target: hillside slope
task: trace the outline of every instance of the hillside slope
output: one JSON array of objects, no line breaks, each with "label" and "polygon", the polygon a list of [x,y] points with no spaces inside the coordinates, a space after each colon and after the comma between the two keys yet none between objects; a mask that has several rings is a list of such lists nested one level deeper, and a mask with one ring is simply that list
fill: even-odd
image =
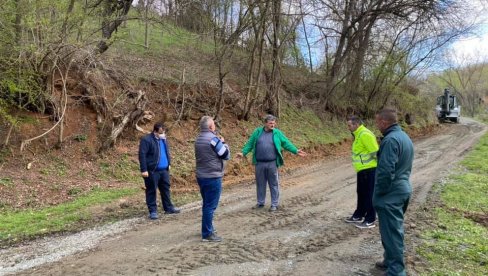
[{"label": "hillside slope", "polygon": [[[16,111],[20,121],[19,126],[11,134],[9,146],[0,151],[0,208],[6,216],[35,213],[43,218],[28,215],[15,223],[35,226],[38,220],[55,221],[30,232],[22,230],[0,234],[0,241],[9,243],[36,236],[63,231],[76,231],[81,228],[115,219],[145,214],[145,207],[141,191],[142,183],[139,173],[137,156],[138,142],[143,133],[130,126],[126,128],[111,150],[100,154],[97,147],[104,142],[99,130],[110,126],[98,124],[98,115],[93,106],[86,104],[86,76],[72,75],[68,82],[68,107],[63,121],[62,143],[58,142],[60,134],[57,129],[28,144],[23,151],[19,150],[21,143],[50,129],[55,122],[52,116],[24,111]],[[207,42],[187,32],[175,30],[157,47],[145,50],[127,43],[116,44],[104,55],[102,64],[108,68],[107,74],[114,74],[125,79],[135,91],[142,91],[149,101],[145,109],[152,114],[152,119],[141,121],[139,126],[149,132],[156,121],[163,121],[169,127],[168,136],[172,151],[172,183],[176,204],[197,200],[194,172],[193,141],[198,132],[198,120],[203,115],[214,113],[218,87],[216,64]],[[291,91],[283,90],[280,116],[278,125],[295,144],[309,153],[308,158],[299,160],[290,155],[286,156],[284,172],[292,168],[307,166],[329,156],[349,151],[350,136],[343,121],[343,114],[323,113],[319,116],[312,108],[310,99],[301,97],[294,92],[301,89],[300,77],[304,72],[287,67],[284,71],[284,87]],[[238,112],[246,82],[245,77],[246,64],[236,54],[226,80],[225,99],[219,129],[234,153],[239,151],[255,127],[260,126],[262,117],[265,113],[261,105],[256,104],[249,121],[238,120]],[[253,169],[252,164],[231,160],[227,168],[225,186],[252,179]],[[413,136],[432,131],[435,127],[420,120],[420,125],[409,126]],[[120,88],[115,83],[104,86],[108,89],[103,96],[109,97]],[[0,134],[6,136],[10,129],[2,124]],[[131,33],[120,33],[122,39],[129,39]],[[49,208],[59,207],[59,211],[54,211]],[[59,222],[57,216],[53,212],[59,212]]]}]

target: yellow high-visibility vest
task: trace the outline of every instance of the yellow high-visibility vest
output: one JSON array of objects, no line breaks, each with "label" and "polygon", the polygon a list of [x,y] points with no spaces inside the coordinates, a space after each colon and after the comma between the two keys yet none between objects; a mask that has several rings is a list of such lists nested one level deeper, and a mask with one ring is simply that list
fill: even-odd
[{"label": "yellow high-visibility vest", "polygon": [[368,129],[363,125],[361,125],[353,132],[354,140],[352,147],[352,157],[353,165],[357,173],[358,172],[367,169],[377,167],[377,154],[379,147],[375,135]]}]

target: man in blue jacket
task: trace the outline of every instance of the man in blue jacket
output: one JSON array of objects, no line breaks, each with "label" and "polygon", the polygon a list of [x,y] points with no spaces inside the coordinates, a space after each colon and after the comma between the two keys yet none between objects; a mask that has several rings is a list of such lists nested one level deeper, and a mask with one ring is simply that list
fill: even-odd
[{"label": "man in blue jacket", "polygon": [[140,142],[139,149],[139,159],[141,175],[143,177],[145,185],[146,203],[149,210],[149,218],[154,220],[158,219],[157,204],[157,189],[159,189],[163,207],[165,214],[176,214],[180,212],[180,210],[174,207],[171,201],[170,192],[170,180],[169,171],[171,158],[170,160],[169,148],[166,140],[165,127],[162,123],[156,123],[153,128],[153,132],[143,137]]},{"label": "man in blue jacket", "polygon": [[373,205],[378,215],[381,237],[384,250],[384,261],[376,263],[376,267],[386,271],[388,275],[394,275],[399,276],[406,275],[404,260],[404,215],[407,209],[412,189],[409,179],[411,173],[414,155],[413,143],[409,137],[400,127],[397,122],[397,114],[395,109],[385,108],[378,112],[375,119],[376,125],[383,135],[378,154],[378,160],[373,197]]}]

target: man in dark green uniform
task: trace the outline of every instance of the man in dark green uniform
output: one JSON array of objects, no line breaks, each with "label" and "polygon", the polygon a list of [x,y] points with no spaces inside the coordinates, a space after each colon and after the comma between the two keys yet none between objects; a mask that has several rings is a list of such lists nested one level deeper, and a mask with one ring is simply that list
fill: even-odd
[{"label": "man in dark green uniform", "polygon": [[378,112],[375,119],[378,129],[382,132],[383,136],[378,154],[378,161],[373,198],[373,205],[378,215],[380,232],[384,251],[384,261],[376,263],[377,268],[386,270],[387,275],[401,276],[406,274],[404,260],[404,215],[406,211],[412,190],[409,179],[411,172],[414,155],[413,144],[409,137],[400,127],[397,123],[397,112],[393,109],[385,108]]}]

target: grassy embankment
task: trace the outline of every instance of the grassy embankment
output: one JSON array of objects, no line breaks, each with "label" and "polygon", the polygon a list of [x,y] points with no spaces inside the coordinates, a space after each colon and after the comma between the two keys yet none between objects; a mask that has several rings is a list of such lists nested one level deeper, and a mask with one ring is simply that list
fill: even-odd
[{"label": "grassy embankment", "polygon": [[428,221],[427,226],[422,229],[421,238],[423,242],[417,251],[427,265],[420,267],[421,275],[488,275],[488,164],[486,160],[488,153],[488,134],[486,134],[472,152],[462,161],[460,166],[442,183],[436,185],[433,192],[434,195],[440,195],[427,204],[432,207],[426,216]]}]

